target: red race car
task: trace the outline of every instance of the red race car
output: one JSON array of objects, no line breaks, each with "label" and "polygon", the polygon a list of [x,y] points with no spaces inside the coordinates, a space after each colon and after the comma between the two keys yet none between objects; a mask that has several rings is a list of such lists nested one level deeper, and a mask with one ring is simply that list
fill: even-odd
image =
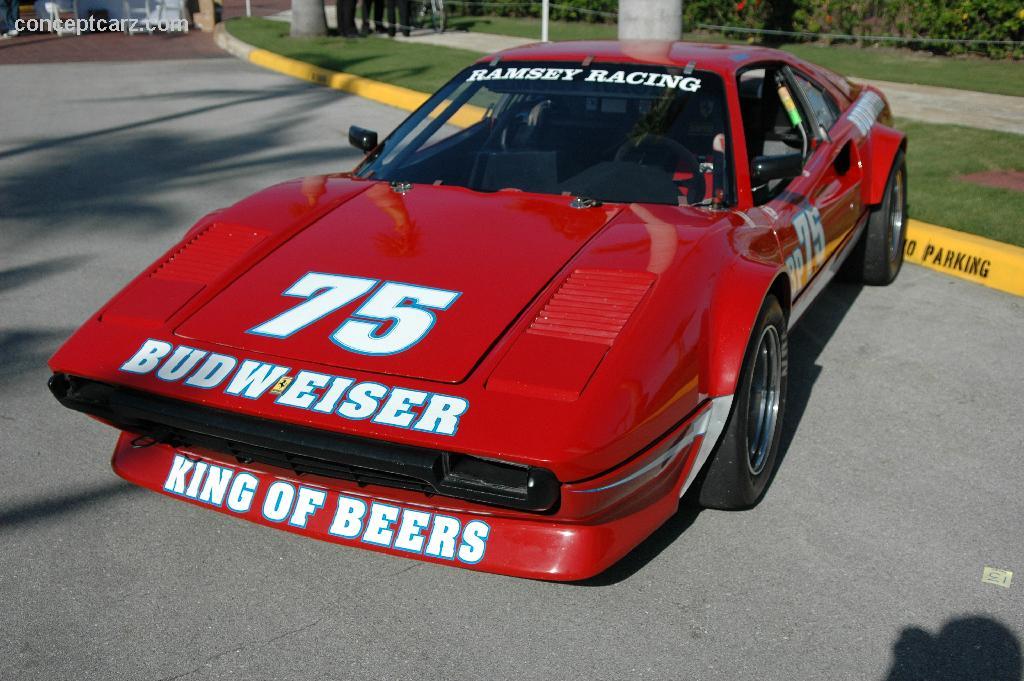
[{"label": "red race car", "polygon": [[311,177],[275,186],[205,218],[82,326],[51,359],[51,390],[61,403],[121,429],[112,467],[128,481],[226,514],[315,538],[444,564],[531,578],[578,581],[609,568],[677,511],[682,496],[709,508],[741,509],[758,503],[774,473],[787,393],[787,332],[840,268],[868,284],[889,284],[902,266],[906,204],[905,137],[893,128],[883,95],[779,51],[746,46],[585,42],[528,46],[484,58],[457,75],[379,144],[373,131],[352,127],[350,141],[368,154],[353,173]]}]

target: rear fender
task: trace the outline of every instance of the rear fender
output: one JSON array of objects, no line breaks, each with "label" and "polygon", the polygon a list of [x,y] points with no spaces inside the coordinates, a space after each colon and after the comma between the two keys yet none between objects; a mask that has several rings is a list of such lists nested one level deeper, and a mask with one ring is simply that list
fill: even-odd
[{"label": "rear fender", "polygon": [[872,128],[866,144],[866,153],[868,168],[867,178],[864,184],[864,193],[863,200],[866,205],[874,206],[882,203],[890,170],[897,152],[906,148],[906,137],[904,133],[877,122]]}]

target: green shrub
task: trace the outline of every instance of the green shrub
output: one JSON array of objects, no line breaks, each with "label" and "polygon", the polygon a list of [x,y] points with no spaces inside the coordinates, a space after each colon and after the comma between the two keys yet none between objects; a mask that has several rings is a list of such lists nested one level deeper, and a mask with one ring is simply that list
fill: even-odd
[{"label": "green shrub", "polygon": [[[446,7],[455,14],[469,16],[488,15],[522,17],[540,17],[541,3],[524,0],[509,0],[505,2],[498,0],[456,0],[446,2]],[[615,23],[618,6],[617,0],[554,0],[550,12],[550,18],[554,20],[600,22]]]},{"label": "green shrub", "polygon": [[[799,9],[793,14],[793,30],[815,33],[851,34],[857,36],[883,35],[900,37],[963,40],[1024,40],[1024,7],[1019,0],[916,0],[913,4],[891,0],[801,0]],[[979,52],[993,57],[1024,56],[1021,46],[912,41],[905,46],[941,53]],[[893,41],[875,41],[862,37],[859,42],[866,44],[877,42],[893,45]]]},{"label": "green shrub", "polygon": [[[683,7],[684,27],[691,30],[700,25],[734,26],[738,28],[852,35],[853,39],[825,38],[827,42],[856,42],[862,44],[901,45],[892,41],[874,41],[864,36],[968,40],[1018,41],[1016,45],[981,44],[911,41],[903,45],[945,54],[972,52],[994,57],[1024,57],[1024,0],[830,0],[685,0]],[[614,22],[618,4],[617,0],[552,0],[551,19],[597,22]],[[522,0],[466,0],[447,3],[453,13],[470,15],[491,14],[502,16],[539,16],[541,3]],[[773,37],[768,35],[754,37],[759,42],[794,42],[794,37]],[[750,34],[736,31],[730,34],[735,37],[746,37]]]}]

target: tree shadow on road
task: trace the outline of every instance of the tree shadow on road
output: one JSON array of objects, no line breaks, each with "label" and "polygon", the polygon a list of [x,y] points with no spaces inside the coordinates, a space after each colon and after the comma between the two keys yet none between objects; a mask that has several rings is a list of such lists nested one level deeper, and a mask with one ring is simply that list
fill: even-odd
[{"label": "tree shadow on road", "polygon": [[[222,100],[226,97],[230,99],[179,111],[172,112],[75,134],[50,137],[25,143],[19,146],[0,152],[0,160],[37,152],[51,148],[62,147],[72,143],[104,137],[108,135],[170,122],[243,105],[269,102],[274,100],[299,96],[319,100],[324,103],[339,96],[336,92],[303,84],[294,84],[266,90],[247,90],[243,89],[226,91],[222,89],[178,91],[146,95],[129,96],[114,98],[96,98],[68,100],[72,104],[82,102],[98,102],[103,103],[122,102],[126,103],[157,100],[173,101],[215,99]],[[307,103],[304,108],[319,105]]]},{"label": "tree shadow on road", "polygon": [[[226,190],[221,205],[227,205],[266,185],[269,174],[274,182],[321,171],[328,161],[336,171],[348,170],[361,155],[343,145],[340,131],[337,140],[314,147],[295,148],[296,128],[319,114],[318,109],[340,100],[337,92],[303,86],[262,93],[243,93],[228,103],[191,108],[186,111],[148,118],[114,129],[103,128],[87,134],[38,140],[2,154],[9,157],[32,151],[24,157],[7,159],[0,168],[0,213],[3,217],[3,237],[8,250],[46,239],[63,239],[76,232],[95,239],[98,246],[127,232],[144,237],[170,228],[179,232],[216,205],[198,207],[187,200],[196,190],[207,189],[215,183],[244,183],[257,172],[264,178],[241,190]],[[200,119],[185,131],[181,119],[240,103],[248,104],[233,115],[241,121],[236,126],[217,121],[216,129],[209,129],[209,119]],[[270,100],[278,100],[270,110],[262,106]]]},{"label": "tree shadow on road", "polygon": [[47,361],[61,343],[74,331],[70,328],[49,329],[45,328],[19,328],[15,329],[0,330],[0,373],[6,380],[29,372],[36,371],[45,366]]},{"label": "tree shadow on road", "polygon": [[884,681],[1020,681],[1022,677],[1021,643],[1015,634],[1002,623],[986,616],[969,616],[951,619],[934,635],[919,627],[905,628],[893,647],[893,664]]},{"label": "tree shadow on road", "polygon": [[71,513],[85,512],[100,504],[126,496],[144,492],[142,488],[134,486],[122,480],[118,479],[91,489],[73,492],[57,496],[47,496],[37,501],[28,501],[12,506],[0,507],[0,532],[14,529],[18,526],[43,522],[47,522],[53,518]]},{"label": "tree shadow on road", "polygon": [[51,276],[58,276],[76,269],[90,259],[90,256],[78,255],[51,258],[26,265],[11,267],[0,270],[0,293],[5,293],[18,288],[29,285]]}]

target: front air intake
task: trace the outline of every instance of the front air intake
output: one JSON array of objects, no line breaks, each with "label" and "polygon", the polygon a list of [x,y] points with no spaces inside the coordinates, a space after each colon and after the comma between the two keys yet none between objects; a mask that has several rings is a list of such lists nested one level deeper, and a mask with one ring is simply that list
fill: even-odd
[{"label": "front air intake", "polygon": [[362,486],[369,484],[395,487],[509,508],[535,512],[554,511],[560,497],[560,483],[548,469],[513,464],[462,454],[366,439],[244,415],[68,375],[56,374],[49,381],[50,390],[64,406],[101,418],[123,430],[145,437],[149,442],[181,447],[194,446],[232,456],[244,463],[255,461],[284,469],[296,476],[313,475],[353,481]]}]

